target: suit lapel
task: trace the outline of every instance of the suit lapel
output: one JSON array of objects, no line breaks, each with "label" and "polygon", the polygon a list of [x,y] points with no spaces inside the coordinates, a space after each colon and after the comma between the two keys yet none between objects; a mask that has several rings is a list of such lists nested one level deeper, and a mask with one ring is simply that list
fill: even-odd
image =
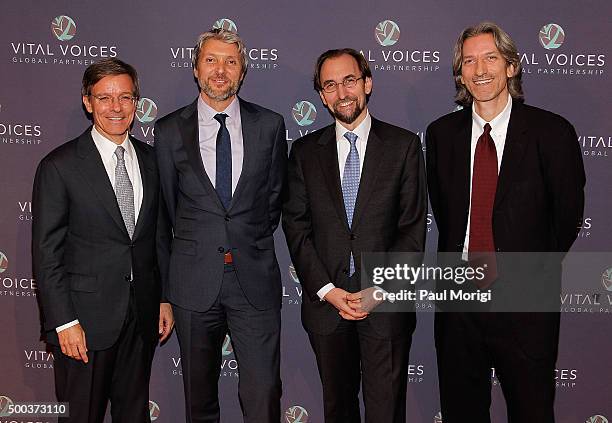
[{"label": "suit lapel", "polygon": [[385,141],[381,138],[377,136],[378,121],[372,117],[372,123],[367,143],[363,168],[360,179],[358,194],[356,201],[355,210],[353,218],[353,228],[357,225],[368,203],[372,191],[376,184],[376,181],[381,172],[379,171],[385,151],[384,147]]},{"label": "suit lapel", "polygon": [[199,143],[198,122],[197,103],[197,99],[193,103],[186,107],[180,115],[183,121],[179,126],[180,132],[190,165],[200,181],[211,197],[221,209],[224,209],[213,186],[205,170],[202,160]]},{"label": "suit lapel", "polygon": [[153,165],[145,151],[144,152],[139,144],[140,142],[131,137],[131,141],[137,156],[142,181],[143,197],[134,232],[133,239],[136,239],[140,233],[145,223],[147,215],[151,209],[155,193],[155,189],[154,179],[155,175]]},{"label": "suit lapel", "polygon": [[323,131],[318,141],[320,149],[318,156],[320,165],[324,176],[324,179],[329,191],[339,219],[344,222],[346,229],[349,230],[348,225],[341,187],[339,169],[337,148],[335,136],[335,124],[332,124]]},{"label": "suit lapel", "polygon": [[526,136],[527,128],[523,112],[522,103],[514,101],[512,105],[512,109],[505,142],[495,199],[494,204],[494,208],[498,207],[511,186],[514,179],[522,171],[520,164],[525,151]]},{"label": "suit lapel", "polygon": [[243,143],[243,161],[240,176],[229,207],[230,210],[239,200],[241,193],[244,189],[249,177],[253,163],[253,157],[257,146],[257,142],[260,138],[260,126],[258,123],[259,117],[259,113],[242,100],[238,99],[240,106],[240,114]]},{"label": "suit lapel", "polygon": [[455,141],[451,144],[455,159],[456,167],[453,172],[455,183],[455,201],[458,201],[459,207],[464,213],[463,217],[465,225],[464,228],[467,228],[467,218],[469,210],[470,198],[471,156],[471,143],[472,123],[471,108],[464,108],[462,117],[457,128]]},{"label": "suit lapel", "polygon": [[109,214],[118,227],[129,237],[116,198],[116,196],[101,158],[96,148],[91,135],[91,127],[79,137],[77,149],[77,154],[81,159],[78,167],[84,178]]}]

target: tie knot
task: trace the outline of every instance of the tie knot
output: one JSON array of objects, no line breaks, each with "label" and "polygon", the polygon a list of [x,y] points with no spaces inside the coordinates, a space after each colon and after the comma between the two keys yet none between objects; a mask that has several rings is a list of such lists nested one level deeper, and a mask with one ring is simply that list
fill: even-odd
[{"label": "tie knot", "polygon": [[214,116],[214,119],[218,121],[221,125],[221,126],[225,126],[225,121],[228,116],[227,114],[223,113],[219,113]]},{"label": "tie knot", "polygon": [[356,144],[355,143],[358,137],[355,133],[349,131],[344,134],[344,137],[349,141],[352,146]]},{"label": "tie knot", "polygon": [[123,160],[124,158],[125,149],[121,146],[118,146],[116,149],[114,154],[115,154],[118,160]]},{"label": "tie knot", "polygon": [[489,135],[492,129],[489,123],[486,123],[484,127],[484,131],[483,134],[488,135]]}]

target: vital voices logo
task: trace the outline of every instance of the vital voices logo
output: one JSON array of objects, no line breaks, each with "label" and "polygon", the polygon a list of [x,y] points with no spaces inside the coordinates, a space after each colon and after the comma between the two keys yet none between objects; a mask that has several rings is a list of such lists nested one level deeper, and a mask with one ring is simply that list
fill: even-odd
[{"label": "vital voices logo", "polygon": [[0,297],[4,296],[11,297],[35,297],[37,288],[34,278],[16,277],[9,272],[9,260],[6,254],[0,251]]},{"label": "vital voices logo", "polygon": [[[238,364],[233,354],[233,348],[230,336],[226,334],[221,347],[222,358],[220,368],[220,376],[222,377],[239,378]],[[182,376],[182,366],[180,357],[171,357],[171,374],[174,376]]]},{"label": "vital voices logo", "polygon": [[17,212],[18,220],[23,221],[30,221],[33,219],[32,212],[32,208],[31,201],[18,201],[17,204]]},{"label": "vital voices logo", "polygon": [[592,135],[578,135],[578,141],[582,149],[583,156],[591,158],[596,157],[609,157],[609,152],[612,152],[612,136]]},{"label": "vital voices logo", "polygon": [[579,370],[575,368],[556,368],[555,371],[555,376],[554,376],[556,388],[561,389],[563,388],[568,389],[575,388],[578,382],[579,376]]},{"label": "vital voices logo", "polygon": [[571,255],[564,260],[564,266],[563,287],[560,297],[561,312],[568,313],[612,313],[612,270],[609,253],[589,253],[585,255]]},{"label": "vital voices logo", "polygon": [[12,63],[37,65],[44,64],[67,65],[78,65],[87,66],[102,58],[111,58],[117,56],[117,46],[113,45],[82,44],[77,42],[77,25],[74,19],[64,14],[51,19],[51,33],[56,42],[52,43],[46,42],[41,39],[35,42],[20,40],[9,41]]},{"label": "vital voices logo", "polygon": [[393,20],[388,19],[380,22],[375,26],[374,34],[376,42],[381,48],[367,49],[361,50],[361,52],[369,63],[373,73],[389,71],[398,72],[434,72],[440,70],[440,51],[427,46],[417,45],[409,45],[406,42],[404,47],[399,48],[401,31],[399,25]]},{"label": "vital voices logo", "polygon": [[31,349],[27,350],[24,350],[24,356],[23,367],[30,369],[39,369],[50,370],[54,368],[54,357],[52,353],[44,350],[36,349]]},{"label": "vital voices logo", "polygon": [[[540,47],[545,51],[539,50],[525,52],[520,55],[520,60],[523,67],[523,73],[547,76],[558,75],[573,76],[577,75],[586,76],[600,76],[604,74],[606,62],[606,55],[600,52],[583,50],[567,51],[576,45],[574,40],[572,46],[566,39],[566,30],[560,25],[556,23],[548,23],[541,27],[538,34],[538,40]],[[571,40],[579,38],[575,36]]]},{"label": "vital voices logo", "polygon": [[0,144],[3,145],[30,146],[37,146],[42,143],[43,131],[40,124],[29,122],[8,122],[0,121]]},{"label": "vital voices logo", "polygon": [[586,423],[609,423],[609,421],[605,416],[601,415],[597,414],[599,415],[594,415],[588,418],[585,422]]},{"label": "vital voices logo", "polygon": [[283,305],[301,305],[302,300],[303,290],[293,264],[289,264],[288,273],[290,281],[287,284],[283,283],[282,292],[282,297]]},{"label": "vital voices logo", "polygon": [[543,47],[548,50],[553,50],[559,48],[563,43],[565,39],[565,33],[563,29],[560,25],[554,23],[550,23],[541,27],[539,34],[539,41],[542,46]]},{"label": "vital voices logo", "polygon": [[308,423],[309,419],[307,410],[303,407],[299,405],[295,405],[290,407],[285,411],[284,415],[286,423]]},{"label": "vital voices logo", "polygon": [[308,126],[314,123],[317,115],[317,111],[315,106],[311,102],[304,100],[298,102],[293,106],[292,111],[292,116],[295,121],[298,125],[303,127]]},{"label": "vital voices logo", "polygon": [[160,415],[160,409],[159,405],[155,402],[151,400],[149,400],[149,407],[150,421],[154,421],[158,419]]},{"label": "vital voices logo", "polygon": [[[266,70],[266,71],[278,69],[279,52],[277,48],[271,47],[257,47],[247,49],[248,62],[248,69],[255,71]],[[175,46],[170,48],[170,59],[169,63],[171,68],[179,69],[184,68],[193,69],[192,58],[194,47]],[[228,18],[222,18],[216,20],[213,24],[213,28],[222,28],[234,32],[239,32],[235,22]]]},{"label": "vital voices logo", "polygon": [[51,30],[54,36],[60,41],[67,41],[72,39],[76,34],[76,23],[70,16],[61,15],[54,18],[51,23]]},{"label": "vital voices logo", "polygon": [[8,396],[0,395],[0,417],[7,417],[11,415],[12,414],[9,410],[10,406],[14,404],[13,400],[9,397]]},{"label": "vital voices logo", "polygon": [[408,383],[416,384],[424,382],[425,374],[425,366],[422,364],[408,364]]},{"label": "vital voices logo", "polygon": [[400,34],[400,28],[394,21],[390,20],[384,20],[377,25],[375,29],[375,36],[376,40],[381,46],[386,47],[394,45],[399,40]]},{"label": "vital voices logo", "polygon": [[137,121],[142,125],[139,125],[139,129],[142,136],[147,143],[152,144],[154,137],[154,128],[153,124],[158,114],[158,108],[155,102],[149,98],[143,97],[138,100],[135,115]]}]

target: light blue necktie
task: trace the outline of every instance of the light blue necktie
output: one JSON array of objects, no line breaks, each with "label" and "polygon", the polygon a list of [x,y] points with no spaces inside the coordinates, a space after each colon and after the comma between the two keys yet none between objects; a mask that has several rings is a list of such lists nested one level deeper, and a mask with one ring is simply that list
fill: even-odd
[{"label": "light blue necktie", "polygon": [[[357,135],[351,132],[346,132],[344,136],[350,143],[350,150],[344,168],[342,183],[342,190],[348,225],[351,228],[360,179],[360,164],[359,155],[356,146]],[[354,257],[351,251],[350,262],[349,276],[353,275],[355,271]]]}]

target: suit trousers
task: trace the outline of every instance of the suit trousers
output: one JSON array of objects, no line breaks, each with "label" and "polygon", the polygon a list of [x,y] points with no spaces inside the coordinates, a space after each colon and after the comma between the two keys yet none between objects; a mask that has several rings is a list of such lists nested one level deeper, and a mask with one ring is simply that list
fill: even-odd
[{"label": "suit trousers", "polygon": [[[441,410],[444,423],[491,423],[489,409],[491,404],[492,368],[494,368],[507,404],[508,423],[554,423],[554,406],[555,386],[554,373],[556,361],[556,344],[545,349],[554,352],[547,355],[538,354],[523,345],[517,338],[513,322],[520,313],[470,313],[451,312],[435,314],[435,336],[440,392]],[[540,342],[558,342],[558,337],[542,335]],[[548,318],[542,313],[536,313],[533,319]]]},{"label": "suit trousers", "polygon": [[55,384],[58,401],[69,403],[69,418],[59,418],[58,423],[102,423],[109,399],[111,404],[111,414],[113,423],[129,423],[150,422],[149,407],[149,385],[152,361],[156,344],[144,341],[139,331],[134,308],[133,294],[131,295],[126,319],[118,339],[110,349],[95,351],[88,351],[89,362],[87,364],[64,355],[59,346],[53,346],[55,361]]},{"label": "suit trousers", "polygon": [[226,334],[229,334],[238,366],[239,375],[238,392],[245,423],[268,423],[280,421],[280,399],[281,395],[280,364],[280,309],[257,310],[247,300],[239,284],[234,267],[226,264],[220,292],[213,306],[205,312],[197,312],[173,306],[175,320],[180,347],[186,406],[186,422],[191,423],[215,423],[220,421],[220,410],[218,398],[218,381],[220,374],[222,355],[222,345]]},{"label": "suit trousers", "polygon": [[362,390],[365,408],[365,423],[403,423],[406,419],[406,402],[407,380],[411,335],[408,331],[392,338],[381,337],[366,319],[359,321],[351,321],[342,319],[333,333],[328,335],[308,333],[311,344],[314,351],[322,384],[325,423],[360,423],[359,390],[362,377]]}]

